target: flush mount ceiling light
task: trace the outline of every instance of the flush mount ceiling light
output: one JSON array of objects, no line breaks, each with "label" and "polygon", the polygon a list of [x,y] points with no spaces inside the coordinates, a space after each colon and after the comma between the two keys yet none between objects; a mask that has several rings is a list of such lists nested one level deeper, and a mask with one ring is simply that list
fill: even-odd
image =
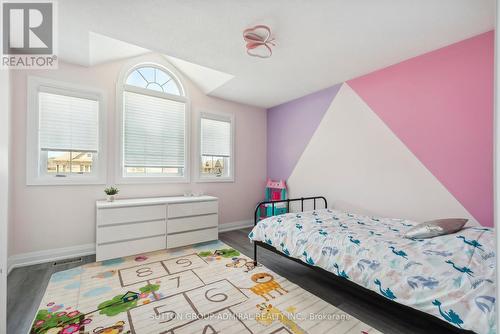
[{"label": "flush mount ceiling light", "polygon": [[247,54],[251,56],[262,58],[268,58],[272,55],[272,51],[271,46],[276,46],[275,41],[271,34],[271,31],[269,27],[265,25],[257,25],[253,27],[248,28],[243,31],[243,37],[246,43]]}]

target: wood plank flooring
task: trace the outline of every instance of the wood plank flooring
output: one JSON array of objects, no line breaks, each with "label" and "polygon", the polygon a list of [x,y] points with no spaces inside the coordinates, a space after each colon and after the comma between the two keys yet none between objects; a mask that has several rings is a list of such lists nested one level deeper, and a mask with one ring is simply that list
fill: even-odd
[{"label": "wood plank flooring", "polygon": [[[315,271],[263,249],[259,249],[259,262],[270,269],[353,316],[376,328],[386,334],[422,334],[437,333],[444,334],[453,333],[449,329],[433,322],[424,322],[404,313],[396,307],[390,305],[381,307],[377,301],[371,300],[345,289],[341,284],[334,282]],[[65,270],[95,261],[95,256],[82,257],[82,262],[55,266],[51,263],[30,266],[14,269],[8,276],[7,334],[27,334],[51,276],[55,272]],[[248,256],[253,256],[253,248],[248,239],[249,229],[220,233],[220,239],[227,244]]]}]

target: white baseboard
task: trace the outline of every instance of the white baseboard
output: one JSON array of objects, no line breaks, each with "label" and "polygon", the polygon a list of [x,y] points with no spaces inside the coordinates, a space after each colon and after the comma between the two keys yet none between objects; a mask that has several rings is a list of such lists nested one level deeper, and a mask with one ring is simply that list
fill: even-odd
[{"label": "white baseboard", "polygon": [[255,223],[251,220],[242,220],[244,221],[239,221],[221,224],[219,224],[219,233],[231,231],[245,228],[252,227]]},{"label": "white baseboard", "polygon": [[[95,254],[95,244],[85,244],[71,247],[52,249],[44,250],[33,252],[23,253],[11,256],[8,259],[8,274],[15,268],[49,262],[71,258]],[[242,220],[244,221],[239,221],[222,224],[219,225],[219,233],[251,227],[253,226],[253,220]]]},{"label": "white baseboard", "polygon": [[86,244],[77,246],[37,251],[35,252],[23,253],[11,256],[8,259],[8,274],[15,268],[60,260],[71,258],[95,254],[95,244]]}]

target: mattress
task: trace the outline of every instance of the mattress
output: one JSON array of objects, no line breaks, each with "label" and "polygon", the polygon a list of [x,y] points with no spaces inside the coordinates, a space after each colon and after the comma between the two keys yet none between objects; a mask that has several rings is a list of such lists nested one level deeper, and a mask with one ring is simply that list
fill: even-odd
[{"label": "mattress", "polygon": [[495,277],[496,259],[494,230],[487,228],[472,226],[453,234],[427,239],[418,239],[412,240],[403,238],[405,231],[418,223],[403,219],[371,217],[328,209],[285,214],[264,219],[255,226],[249,235],[250,240],[265,242],[288,256],[299,259],[313,266],[317,266],[380,294],[386,298],[440,318],[459,328],[475,331],[480,334],[496,334],[495,309]]}]

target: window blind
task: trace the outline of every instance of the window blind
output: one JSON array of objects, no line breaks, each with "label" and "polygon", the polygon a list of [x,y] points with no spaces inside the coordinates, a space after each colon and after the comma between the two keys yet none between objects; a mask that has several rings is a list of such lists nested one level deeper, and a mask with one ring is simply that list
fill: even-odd
[{"label": "window blind", "polygon": [[99,106],[99,102],[95,100],[55,94],[43,92],[39,92],[39,133],[40,149],[44,150],[61,151],[73,151],[94,152],[98,152]]},{"label": "window blind", "polygon": [[147,167],[180,168],[184,167],[185,161],[185,103],[152,96],[134,93],[125,91],[124,96],[124,167]]},{"label": "window blind", "polygon": [[212,156],[229,157],[231,153],[231,125],[230,121],[224,121],[201,117],[201,155],[206,156]]}]

